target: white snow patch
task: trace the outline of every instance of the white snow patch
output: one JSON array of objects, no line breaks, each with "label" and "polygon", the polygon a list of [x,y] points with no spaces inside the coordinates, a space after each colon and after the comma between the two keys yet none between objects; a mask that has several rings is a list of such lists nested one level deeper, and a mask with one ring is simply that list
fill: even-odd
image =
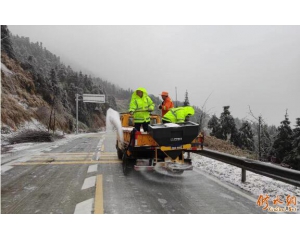
[{"label": "white snow patch", "polygon": [[[31,121],[27,121],[22,124],[21,125],[19,129],[19,131],[31,129],[29,130],[40,130],[47,131],[47,130],[46,126],[35,119],[32,118]],[[26,104],[23,106],[26,107]]]},{"label": "white snow patch", "polygon": [[18,102],[19,106],[20,104],[26,111],[29,107],[28,104],[27,104],[23,102]]},{"label": "white snow patch", "polygon": [[167,200],[163,199],[158,199],[159,202],[163,205],[167,204]]},{"label": "white snow patch", "polygon": [[2,62],[1,65],[1,69],[4,73],[6,76],[10,76],[14,74],[14,73],[7,68]]},{"label": "white snow patch", "polygon": [[[14,131],[14,130],[7,125],[2,125],[5,127],[9,129],[10,133],[6,134],[1,133],[1,137],[4,139],[15,136],[16,135],[26,130],[38,130],[47,131],[47,130],[46,126],[41,123],[35,119],[33,118],[31,118],[31,121],[26,121],[19,126],[17,130]],[[23,106],[20,102],[19,104],[20,104]],[[25,105],[24,106],[25,108]]]}]

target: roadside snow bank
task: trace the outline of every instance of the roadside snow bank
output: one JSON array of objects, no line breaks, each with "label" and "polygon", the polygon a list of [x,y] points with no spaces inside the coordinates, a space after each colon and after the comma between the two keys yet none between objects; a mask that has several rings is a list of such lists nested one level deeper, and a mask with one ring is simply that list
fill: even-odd
[{"label": "roadside snow bank", "polygon": [[247,171],[246,176],[246,182],[244,183],[241,182],[241,168],[240,168],[227,164],[196,154],[191,153],[192,162],[193,166],[209,174],[214,176],[223,181],[227,182],[251,193],[257,198],[261,195],[266,195],[270,196],[270,199],[275,199],[278,195],[283,201],[288,195],[292,196],[296,196],[297,200],[297,209],[300,214],[300,188],[277,180]]}]

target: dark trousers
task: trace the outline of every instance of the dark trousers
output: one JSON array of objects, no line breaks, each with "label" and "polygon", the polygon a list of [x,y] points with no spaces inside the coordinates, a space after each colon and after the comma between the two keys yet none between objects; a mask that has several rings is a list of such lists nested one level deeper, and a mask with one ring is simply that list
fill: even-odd
[{"label": "dark trousers", "polygon": [[142,123],[135,123],[134,126],[137,131],[140,131],[141,124],[143,127],[144,132],[148,132],[148,128],[149,122],[144,122]]}]

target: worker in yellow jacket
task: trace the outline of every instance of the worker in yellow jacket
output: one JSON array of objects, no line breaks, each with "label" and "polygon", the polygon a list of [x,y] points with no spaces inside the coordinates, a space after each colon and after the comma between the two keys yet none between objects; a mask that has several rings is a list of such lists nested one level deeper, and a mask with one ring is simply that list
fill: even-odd
[{"label": "worker in yellow jacket", "polygon": [[195,112],[193,107],[189,106],[182,106],[184,107],[173,108],[168,111],[164,116],[162,119],[163,123],[181,123],[186,121],[189,116],[193,116]]},{"label": "worker in yellow jacket", "polygon": [[150,122],[150,112],[154,110],[154,106],[155,106],[151,98],[149,97],[147,92],[145,88],[139,88],[133,92],[130,103],[129,108],[130,115],[131,114],[133,114],[134,120],[134,126],[136,130],[140,131],[141,124],[143,127],[143,129],[146,133],[148,130],[148,126]]}]

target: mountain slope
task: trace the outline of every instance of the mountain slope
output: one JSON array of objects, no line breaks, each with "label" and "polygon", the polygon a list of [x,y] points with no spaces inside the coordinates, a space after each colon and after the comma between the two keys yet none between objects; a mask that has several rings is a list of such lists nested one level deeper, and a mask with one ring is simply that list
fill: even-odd
[{"label": "mountain slope", "polygon": [[26,121],[30,121],[34,119],[38,119],[42,117],[39,113],[43,107],[45,112],[49,112],[50,107],[48,103],[43,100],[41,96],[37,95],[34,82],[31,74],[23,69],[17,61],[7,56],[6,52],[1,52],[1,63],[3,64],[1,68],[1,118],[2,126],[6,125],[12,129],[16,130],[20,124]]}]

